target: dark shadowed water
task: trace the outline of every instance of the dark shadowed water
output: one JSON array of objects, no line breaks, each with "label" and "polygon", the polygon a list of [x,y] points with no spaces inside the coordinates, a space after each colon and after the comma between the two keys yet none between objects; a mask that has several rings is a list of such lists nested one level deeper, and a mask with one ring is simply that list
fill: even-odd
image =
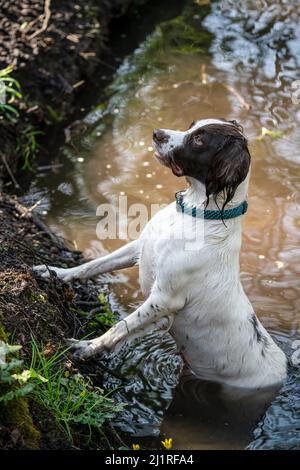
[{"label": "dark shadowed water", "polygon": [[[32,202],[41,201],[39,209],[54,230],[69,240],[89,258],[104,254],[124,244],[125,240],[100,240],[96,234],[98,204],[110,203],[117,207],[119,195],[128,196],[128,205],[139,201],[149,207],[151,202],[166,203],[173,201],[175,191],[185,186],[183,179],[178,179],[154,161],[151,143],[152,129],[159,127],[186,129],[192,120],[211,117],[235,119],[241,123],[249,140],[253,160],[249,199],[249,211],[244,222],[241,270],[243,284],[261,321],[280,343],[290,358],[293,352],[294,363],[300,360],[296,340],[300,338],[300,248],[300,177],[300,92],[300,51],[300,1],[251,1],[235,2],[227,1],[210,3],[203,1],[187,3],[183,15],[159,26],[120,67],[110,90],[111,96],[107,103],[98,103],[95,96],[95,107],[78,127],[72,129],[73,139],[52,159],[64,165],[51,172],[40,171],[26,198]],[[281,392],[249,396],[225,395],[216,386],[185,378],[176,392],[176,396],[162,424],[162,417],[172,398],[182,364],[171,338],[151,335],[109,359],[109,367],[114,368],[127,379],[126,384],[107,376],[105,380],[107,386],[123,386],[115,395],[129,404],[117,423],[122,429],[140,436],[157,434],[159,430],[174,439],[175,448],[278,448],[300,448],[300,375],[298,366],[291,367],[289,377]],[[103,279],[111,284],[119,303],[128,311],[142,300],[137,279],[137,268]],[[263,414],[271,399],[273,404]]]}]

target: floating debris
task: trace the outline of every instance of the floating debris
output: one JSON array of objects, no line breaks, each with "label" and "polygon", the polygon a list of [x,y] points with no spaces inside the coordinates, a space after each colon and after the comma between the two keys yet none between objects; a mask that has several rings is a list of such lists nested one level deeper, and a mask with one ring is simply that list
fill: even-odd
[{"label": "floating debris", "polygon": [[256,140],[260,141],[262,140],[267,136],[271,137],[271,139],[276,139],[280,138],[284,136],[284,132],[279,130],[277,131],[273,131],[268,129],[262,126],[261,133],[257,138],[256,136]]}]

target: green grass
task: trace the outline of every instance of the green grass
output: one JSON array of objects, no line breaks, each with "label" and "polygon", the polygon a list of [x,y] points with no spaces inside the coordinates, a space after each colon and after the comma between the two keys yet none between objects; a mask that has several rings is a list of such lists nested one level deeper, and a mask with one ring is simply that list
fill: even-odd
[{"label": "green grass", "polygon": [[47,104],[47,108],[46,106],[50,119],[50,123],[51,122],[55,124],[59,124],[63,121],[64,117],[64,116],[59,114],[52,106],[48,105]]},{"label": "green grass", "polygon": [[113,392],[106,393],[98,387],[94,386],[91,380],[79,373],[72,373],[65,366],[67,349],[55,352],[50,356],[46,355],[43,348],[33,338],[31,364],[26,368],[23,360],[18,359],[16,355],[22,346],[12,345],[0,340],[0,406],[24,397],[32,399],[48,412],[56,421],[58,428],[65,432],[70,445],[80,440],[80,446],[88,446],[92,438],[94,443],[98,444],[105,441],[110,445],[105,435],[105,425],[119,412],[123,410],[124,405],[116,402],[108,396]]},{"label": "green grass", "polygon": [[[19,82],[15,79],[10,76],[13,71],[13,66],[9,66],[4,69],[0,70],[0,119],[5,119],[13,123],[17,122],[19,118],[19,112],[13,104],[15,101],[22,98],[22,94],[21,89]],[[4,102],[2,102],[1,97],[4,97]]]},{"label": "green grass", "polygon": [[43,348],[38,346],[34,339],[32,342],[32,358],[30,370],[34,371],[37,377],[41,377],[41,379],[35,379],[37,384],[33,391],[33,395],[36,401],[49,410],[56,420],[58,425],[65,431],[70,442],[72,443],[76,434],[76,426],[82,425],[88,444],[94,431],[105,438],[104,428],[105,422],[110,420],[119,412],[123,409],[123,404],[117,404],[101,389],[93,385],[90,379],[83,377],[80,373],[72,374],[65,368],[64,364],[65,356],[67,349],[55,353],[49,357],[45,355]]},{"label": "green grass", "polygon": [[[18,100],[24,100],[24,97],[22,93],[20,84],[16,79],[11,76],[13,70],[13,66],[9,66],[4,69],[0,70],[0,120],[4,120],[10,123],[11,125],[22,124],[19,111],[16,106]],[[18,137],[16,149],[23,159],[23,164],[22,169],[27,170],[31,169],[31,164],[37,153],[40,147],[37,141],[37,136],[43,134],[43,132],[39,131],[31,124],[26,125],[25,121],[18,133]]]}]

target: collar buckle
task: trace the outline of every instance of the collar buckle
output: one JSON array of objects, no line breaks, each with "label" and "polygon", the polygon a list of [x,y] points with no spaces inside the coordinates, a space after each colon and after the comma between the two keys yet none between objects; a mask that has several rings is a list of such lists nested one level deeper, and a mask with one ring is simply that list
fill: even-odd
[{"label": "collar buckle", "polygon": [[246,200],[242,203],[242,215],[243,215],[247,212],[248,206],[248,204]]}]

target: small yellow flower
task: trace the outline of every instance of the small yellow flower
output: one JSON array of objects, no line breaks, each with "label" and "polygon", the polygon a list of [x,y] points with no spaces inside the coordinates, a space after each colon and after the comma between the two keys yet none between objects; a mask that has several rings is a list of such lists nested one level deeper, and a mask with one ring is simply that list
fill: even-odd
[{"label": "small yellow flower", "polygon": [[165,448],[165,449],[169,450],[173,448],[172,447],[173,439],[171,438],[167,439],[167,438],[163,441],[161,441],[161,442]]},{"label": "small yellow flower", "polygon": [[132,446],[133,450],[140,450],[140,445],[138,444],[133,444]]}]

